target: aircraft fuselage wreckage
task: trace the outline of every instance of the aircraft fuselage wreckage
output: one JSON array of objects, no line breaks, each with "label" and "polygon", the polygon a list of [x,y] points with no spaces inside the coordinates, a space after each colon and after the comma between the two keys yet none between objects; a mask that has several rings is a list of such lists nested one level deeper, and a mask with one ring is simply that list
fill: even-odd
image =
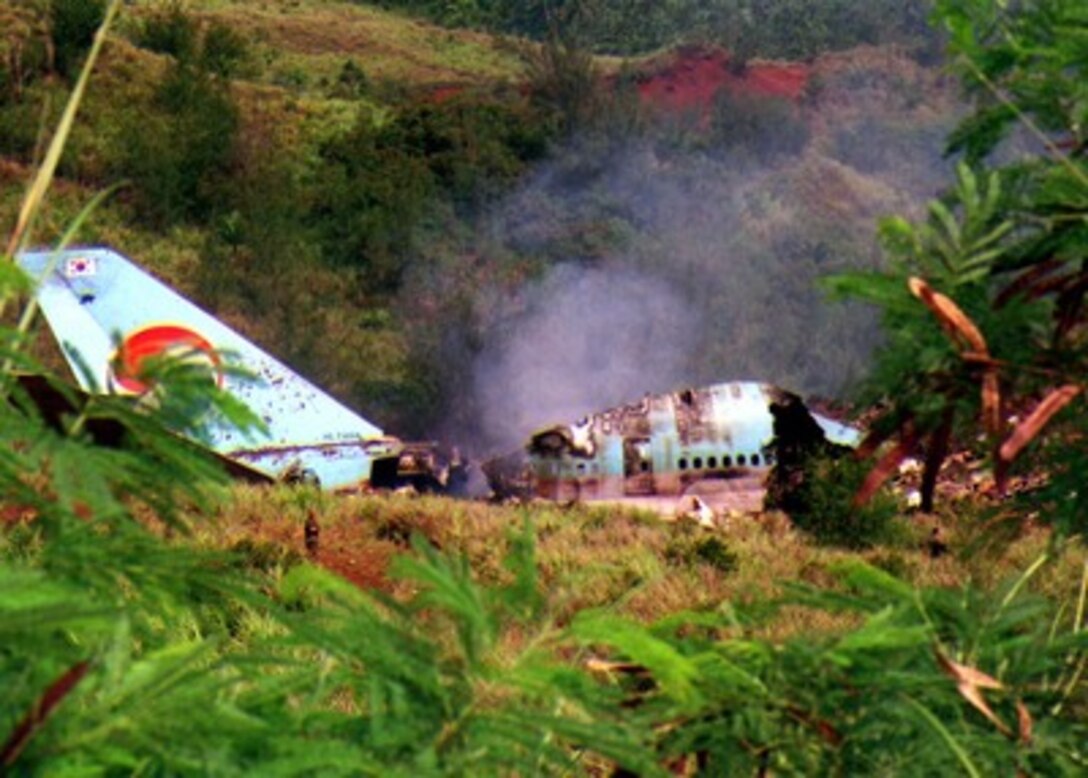
[{"label": "aircraft fuselage wreckage", "polygon": [[[422,489],[443,487],[449,469],[438,461],[433,444],[409,444],[392,437],[309,382],[218,320],[114,251],[106,249],[83,249],[60,252],[30,252],[19,255],[18,262],[37,283],[37,300],[83,391],[140,395],[149,389],[138,380],[140,361],[155,355],[175,353],[207,360],[216,381],[243,402],[265,422],[267,436],[249,440],[229,425],[209,425],[206,442],[216,454],[272,480],[315,480],[327,489],[348,490],[369,486],[392,487],[410,483]],[[232,365],[254,377],[250,380],[219,368],[224,355],[232,355]]]},{"label": "aircraft fuselage wreckage", "polygon": [[[761,507],[766,477],[776,458],[777,441],[783,436],[817,437],[834,446],[855,446],[859,438],[858,430],[808,410],[796,395],[770,385],[753,382],[736,382],[646,396],[641,401],[593,414],[574,424],[545,427],[531,436],[520,462],[507,457],[484,464],[493,485],[512,493],[523,490],[551,500],[624,502],[666,513],[703,506],[718,509],[756,510]],[[683,496],[699,497],[687,506]]]}]

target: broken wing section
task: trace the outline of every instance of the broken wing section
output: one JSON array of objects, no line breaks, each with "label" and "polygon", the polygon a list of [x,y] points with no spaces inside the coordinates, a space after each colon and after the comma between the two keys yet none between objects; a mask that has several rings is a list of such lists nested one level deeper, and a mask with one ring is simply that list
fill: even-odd
[{"label": "broken wing section", "polygon": [[[351,488],[369,482],[374,461],[399,457],[400,441],[383,435],[382,429],[356,414],[211,315],[116,252],[108,249],[82,249],[62,252],[32,252],[19,255],[19,263],[38,283],[37,300],[80,384],[86,391],[138,394],[148,390],[138,379],[140,361],[151,356],[184,352],[207,360],[221,386],[246,404],[265,422],[268,437],[256,444],[227,425],[209,425],[210,446],[217,453],[279,477],[298,472],[313,474],[325,488]],[[245,380],[218,368],[223,354],[233,355],[232,362],[256,379]]]}]

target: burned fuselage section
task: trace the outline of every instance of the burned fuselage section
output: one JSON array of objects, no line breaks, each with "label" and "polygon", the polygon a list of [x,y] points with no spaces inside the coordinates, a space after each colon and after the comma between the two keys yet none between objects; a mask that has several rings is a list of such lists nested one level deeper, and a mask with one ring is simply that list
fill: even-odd
[{"label": "burned fuselage section", "polygon": [[[534,433],[527,446],[528,466],[535,495],[554,500],[605,500],[686,494],[695,484],[713,480],[738,489],[762,490],[763,481],[775,458],[773,407],[791,394],[769,385],[752,382],[734,382],[643,397],[641,401],[591,415],[576,424],[551,426]],[[814,414],[813,418],[830,440],[847,444],[857,441],[854,429]]]}]

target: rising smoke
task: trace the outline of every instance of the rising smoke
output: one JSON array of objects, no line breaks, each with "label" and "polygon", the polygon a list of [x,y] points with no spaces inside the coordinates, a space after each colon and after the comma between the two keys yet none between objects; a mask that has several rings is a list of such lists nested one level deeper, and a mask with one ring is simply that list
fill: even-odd
[{"label": "rising smoke", "polygon": [[[645,393],[730,380],[766,380],[803,392],[836,393],[859,374],[875,339],[872,314],[827,303],[815,285],[820,273],[851,264],[835,252],[854,238],[840,230],[816,236],[789,204],[776,201],[772,189],[785,184],[783,169],[756,169],[727,158],[693,157],[670,161],[667,170],[651,149],[637,148],[613,157],[611,167],[586,189],[569,188],[550,172],[534,185],[550,188],[547,199],[531,186],[499,216],[509,242],[530,255],[561,256],[572,249],[565,244],[608,209],[620,224],[638,226],[633,238],[616,250],[588,260],[584,255],[560,260],[540,280],[522,289],[514,313],[484,329],[490,333],[472,367],[480,423],[475,426],[487,451],[516,447],[534,427],[575,420],[591,411],[640,398]],[[525,203],[543,200],[567,204],[561,219],[550,213],[534,219]]]},{"label": "rising smoke", "polygon": [[474,378],[479,407],[486,409],[480,431],[485,449],[502,450],[517,447],[527,432],[546,423],[573,420],[595,410],[641,396],[644,392],[665,390],[685,381],[690,359],[687,344],[691,332],[700,329],[700,312],[689,307],[680,292],[665,281],[627,268],[587,268],[563,264],[530,290],[525,308],[508,329],[500,329],[486,345],[474,364]]},{"label": "rising smoke", "polygon": [[[879,215],[914,211],[947,180],[939,143],[929,143],[949,125],[948,116],[877,122],[855,114],[839,125],[812,111],[805,119],[820,134],[798,145],[795,127],[769,126],[740,146],[709,134],[702,143],[674,142],[662,134],[574,141],[494,211],[482,230],[505,258],[524,257],[527,280],[509,287],[478,289],[475,326],[479,341],[452,360],[469,375],[457,380],[473,394],[458,401],[464,412],[445,433],[484,454],[516,448],[535,427],[575,420],[590,412],[636,399],[646,393],[731,380],[762,380],[806,394],[841,397],[862,374],[879,335],[874,312],[828,301],[816,284],[827,273],[879,264],[874,225]],[[881,81],[870,96],[886,109],[889,98]],[[856,90],[856,73],[842,87]]]}]

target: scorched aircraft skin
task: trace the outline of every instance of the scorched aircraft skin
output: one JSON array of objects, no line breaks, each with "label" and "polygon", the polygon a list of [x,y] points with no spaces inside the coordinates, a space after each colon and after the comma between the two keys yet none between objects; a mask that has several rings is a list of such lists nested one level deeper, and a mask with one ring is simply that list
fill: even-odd
[{"label": "scorched aircraft skin", "polygon": [[[690,493],[728,507],[756,508],[761,500],[767,471],[773,465],[776,409],[805,409],[799,398],[774,386],[753,382],[735,382],[646,396],[641,401],[596,413],[575,424],[548,427],[533,434],[527,446],[533,491],[542,498],[565,501],[620,501],[667,509],[677,504],[677,498]],[[848,446],[857,445],[858,430],[817,414],[810,414],[830,443]]]},{"label": "scorched aircraft skin", "polygon": [[[396,482],[398,469],[418,464],[411,457],[425,458],[429,455],[419,446],[409,447],[335,400],[209,314],[114,251],[107,249],[83,249],[60,252],[30,252],[19,255],[18,262],[37,283],[37,300],[83,391],[141,395],[147,389],[137,378],[140,361],[152,355],[174,352],[207,360],[219,384],[247,404],[266,423],[267,437],[249,441],[228,425],[211,425],[208,444],[216,453],[277,478],[301,473],[316,476],[322,487],[335,490],[352,489],[381,481]],[[248,381],[218,369],[223,354],[235,355],[231,362],[256,378]]]}]

